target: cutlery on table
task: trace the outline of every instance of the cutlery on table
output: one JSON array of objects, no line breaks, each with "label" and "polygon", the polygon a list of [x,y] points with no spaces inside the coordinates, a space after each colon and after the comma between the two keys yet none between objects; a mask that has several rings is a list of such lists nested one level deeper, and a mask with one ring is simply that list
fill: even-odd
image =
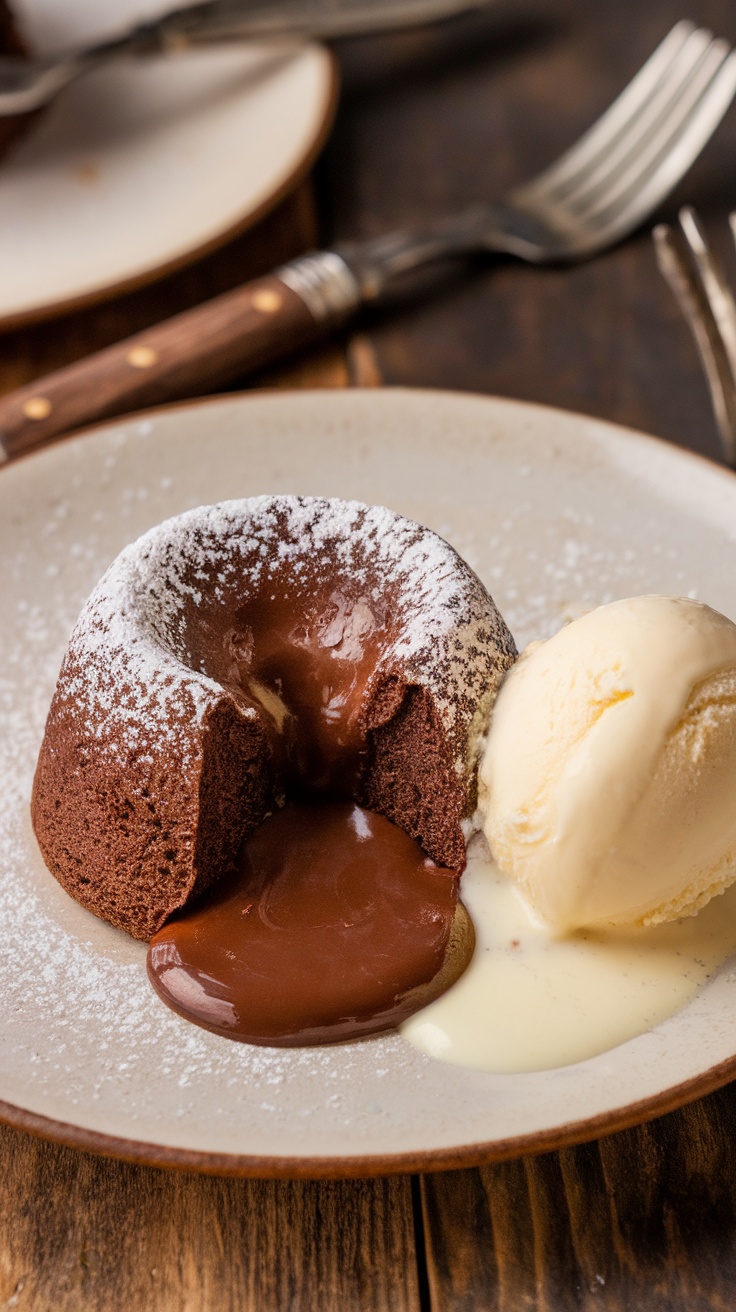
[{"label": "cutlery on table", "polygon": [[443,259],[482,252],[503,252],[534,263],[578,261],[615,244],[643,221],[684,175],[718,124],[736,92],[736,57],[726,43],[684,21],[673,29],[610,108],[555,164],[496,204],[478,205],[420,231],[400,232],[369,241],[305,255],[266,276],[176,316],[0,398],[0,459],[7,459],[80,425],[165,401],[205,392],[327,334],[365,303],[375,301],[403,274]]},{"label": "cutlery on table", "polygon": [[52,58],[35,60],[17,56],[0,57],[0,117],[20,115],[41,108],[78,77],[109,60],[124,55],[166,54],[207,45],[237,41],[280,41],[286,38],[327,40],[423,25],[487,6],[492,0],[341,0],[337,6],[333,0],[276,0],[268,5],[261,0],[206,0],[202,3],[178,8],[89,47],[65,52]]},{"label": "cutlery on table", "polygon": [[[696,212],[690,206],[680,210],[678,230],[662,223],[654,229],[653,235],[659,268],[673,291],[690,327],[700,354],[709,387],[725,460],[731,467],[736,467],[736,303],[724,273],[709,247]],[[736,240],[736,213],[730,215],[731,230]]]}]

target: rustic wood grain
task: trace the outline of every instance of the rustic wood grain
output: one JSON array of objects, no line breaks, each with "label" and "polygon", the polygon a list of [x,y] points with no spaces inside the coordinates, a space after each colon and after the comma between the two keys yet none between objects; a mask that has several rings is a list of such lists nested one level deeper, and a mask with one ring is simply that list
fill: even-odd
[{"label": "rustic wood grain", "polygon": [[[649,1125],[581,1148],[496,1167],[423,1177],[423,1222],[416,1256],[408,1180],[313,1185],[200,1179],[104,1161],[0,1128],[0,1305],[34,1312],[291,1310],[431,1312],[724,1312],[736,1303],[736,1091],[726,1090]],[[369,235],[459,206],[475,196],[492,198],[548,161],[590,123],[684,10],[670,0],[618,0],[614,6],[572,0],[500,2],[486,13],[425,32],[344,44],[339,51],[346,91],[332,143],[318,171],[319,230],[312,191],[306,184],[253,232],[152,288],[0,338],[0,391],[5,391],[258,275],[320,241]],[[340,386],[389,382],[476,389],[561,405],[637,425],[717,457],[717,437],[697,357],[644,235],[591,264],[568,270],[534,270],[501,260],[448,279],[438,295],[364,319],[357,339],[335,343],[248,382],[249,387]],[[724,216],[736,203],[736,109],[664,213],[685,199],[699,206],[710,238],[736,277]],[[687,15],[736,40],[736,9],[730,0],[688,0]]]},{"label": "rustic wood grain", "polygon": [[138,332],[164,319],[184,311],[266,273],[319,242],[313,184],[308,180],[257,226],[196,263],[160,281],[115,299],[17,330],[0,333],[0,395]]},{"label": "rustic wood grain", "polygon": [[407,1179],[365,1182],[320,1182],[228,1181],[135,1167],[48,1144],[0,1126],[0,1156],[3,1166],[0,1194],[0,1306],[27,1312],[272,1312],[419,1312],[410,1184]]},{"label": "rustic wood grain", "polygon": [[302,354],[285,365],[274,365],[249,381],[248,386],[252,389],[274,388],[279,389],[339,387],[355,386],[364,387],[380,386],[383,381],[373,347],[369,338],[360,332],[343,339],[342,338]]},{"label": "rustic wood grain", "polygon": [[424,1177],[422,1186],[432,1312],[731,1312],[736,1302],[736,1094],[733,1086],[649,1124],[578,1148],[487,1168]]},{"label": "rustic wood grain", "polygon": [[[736,11],[728,0],[693,0],[686,9],[663,0],[623,0],[608,6],[553,1],[504,7],[439,31],[343,48],[344,105],[321,171],[321,206],[331,236],[345,239],[366,236],[460,206],[474,196],[492,199],[554,158],[599,113],[675,21],[686,15],[736,40]],[[642,1128],[577,1149],[491,1168],[424,1177],[422,1187],[432,1312],[589,1312],[702,1312],[736,1307],[736,1091],[727,1090]],[[538,270],[499,260],[448,280],[440,294],[363,321],[363,331],[386,382],[474,389],[582,410],[654,432],[719,459],[717,435],[699,362],[673,299],[657,273],[648,232],[601,258],[577,268]],[[736,108],[732,110],[699,162],[662,212],[670,218],[685,200],[698,206],[712,241],[736,282],[736,263],[725,223],[735,203]]]},{"label": "rustic wood grain", "polygon": [[330,343],[301,354],[298,359],[285,365],[273,365],[248,383],[251,390],[280,390],[322,388],[343,388],[351,383],[344,343]]},{"label": "rustic wood grain", "polygon": [[323,336],[323,330],[301,297],[273,273],[247,283],[111,345],[0,398],[0,443],[7,456],[14,456],[66,432],[99,420],[181,398],[198,396],[230,381],[233,374],[294,353],[298,347]]},{"label": "rustic wood grain", "polygon": [[[618,0],[614,5],[571,0],[502,0],[488,11],[437,29],[341,47],[343,105],[321,169],[321,208],[330,236],[352,240],[460,208],[475,198],[492,200],[557,157],[602,111],[674,23],[686,16],[736,41],[736,6],[723,0]],[[365,324],[387,382],[475,390],[568,407],[641,428],[720,459],[718,440],[698,359],[673,298],[657,272],[647,230],[601,258],[571,269],[536,269],[508,260],[492,260],[449,282],[439,294]],[[671,217],[684,200],[697,206],[736,283],[736,261],[725,218],[736,202],[733,161],[736,157],[736,107],[732,110],[662,215]]]},{"label": "rustic wood grain", "polygon": [[[420,1312],[420,1281],[425,1275],[416,1264],[411,1179],[303,1183],[218,1180],[139,1167],[56,1146],[0,1125],[0,1306],[27,1312],[313,1312]],[[356,338],[345,347],[336,344],[311,353],[292,365],[263,375],[256,385],[281,388],[374,385],[379,381],[370,345]]]}]

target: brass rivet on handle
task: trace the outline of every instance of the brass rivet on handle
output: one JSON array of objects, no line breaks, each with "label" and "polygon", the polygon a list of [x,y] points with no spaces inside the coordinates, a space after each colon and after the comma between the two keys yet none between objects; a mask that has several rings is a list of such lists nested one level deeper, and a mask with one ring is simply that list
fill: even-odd
[{"label": "brass rivet on handle", "polygon": [[47,418],[50,414],[52,410],[52,405],[48,398],[41,396],[36,396],[26,401],[22,407],[22,411],[25,417],[34,420],[41,420]]},{"label": "brass rivet on handle", "polygon": [[131,349],[126,356],[127,361],[133,368],[144,369],[152,367],[158,361],[158,353],[150,347],[144,346],[139,346]]},{"label": "brass rivet on handle", "polygon": [[254,309],[265,314],[271,314],[276,312],[283,306],[283,298],[278,292],[268,289],[263,289],[253,293],[251,299],[251,303]]}]

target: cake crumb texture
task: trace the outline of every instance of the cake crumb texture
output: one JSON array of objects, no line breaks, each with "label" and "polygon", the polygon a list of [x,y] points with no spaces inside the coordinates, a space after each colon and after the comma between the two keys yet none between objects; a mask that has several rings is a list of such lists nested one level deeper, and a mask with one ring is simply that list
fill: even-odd
[{"label": "cake crumb texture", "polygon": [[34,783],[31,818],[47,865],[71,895],[99,916],[146,940],[177,910],[219,878],[280,791],[264,710],[223,664],[223,649],[231,650],[244,606],[282,596],[311,616],[318,599],[323,629],[320,641],[345,661],[361,650],[372,627],[383,633],[375,670],[362,695],[359,720],[365,743],[364,764],[355,799],[389,816],[419,840],[437,863],[461,870],[465,860],[461,821],[474,813],[478,747],[500,679],[516,657],[512,637],[480,580],[440,536],[384,508],[346,501],[282,496],[252,498],[196,509],[161,524],[122,551],[93,592],[73,632],[52,701]]}]

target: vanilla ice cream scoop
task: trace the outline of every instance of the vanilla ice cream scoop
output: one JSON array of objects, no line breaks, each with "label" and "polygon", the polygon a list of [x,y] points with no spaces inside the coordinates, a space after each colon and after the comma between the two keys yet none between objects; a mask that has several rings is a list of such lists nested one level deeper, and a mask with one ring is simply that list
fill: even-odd
[{"label": "vanilla ice cream scoop", "polygon": [[517,881],[534,913],[558,932],[605,924],[650,924],[692,914],[736,879],[736,625],[709,607],[689,599],[646,595],[606,605],[573,622],[548,641],[531,647],[507,676],[498,697],[479,774],[479,804],[488,841],[499,867]]}]

